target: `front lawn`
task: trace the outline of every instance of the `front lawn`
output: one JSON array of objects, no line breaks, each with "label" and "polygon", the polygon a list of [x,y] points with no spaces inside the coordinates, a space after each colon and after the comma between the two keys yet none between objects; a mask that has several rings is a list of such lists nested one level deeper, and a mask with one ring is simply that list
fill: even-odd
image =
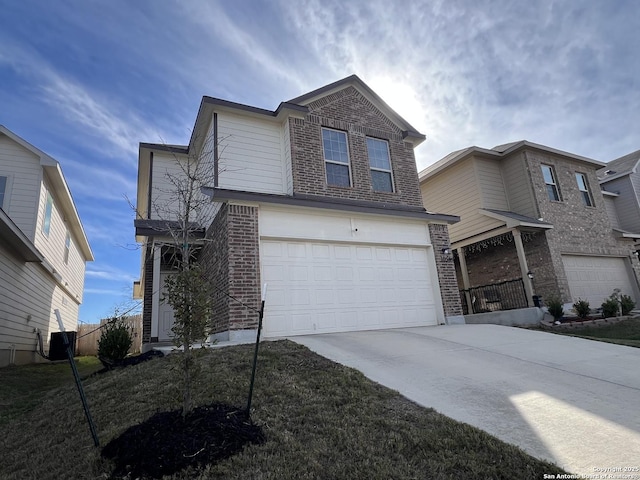
[{"label": "front lawn", "polygon": [[[357,371],[332,362],[290,341],[264,342],[260,351],[257,380],[254,393],[252,418],[263,430],[266,440],[263,444],[248,446],[239,454],[199,471],[183,471],[164,478],[348,479],[355,478],[376,479],[532,479],[562,472],[558,467],[531,457],[516,447],[505,443],[476,428],[457,422],[430,409],[420,407],[395,392],[370,381]],[[1,479],[108,478],[113,469],[111,461],[103,459],[93,445],[75,386],[66,384],[43,393],[35,409],[11,415],[10,421],[0,425]],[[145,420],[157,412],[180,408],[180,398],[174,363],[179,354],[89,378],[84,385],[102,445],[119,436],[128,428]],[[205,351],[199,361],[201,376],[194,393],[197,405],[220,402],[243,407],[246,401],[253,349],[251,345]],[[6,369],[0,369],[0,384],[5,385]]]},{"label": "front lawn", "polygon": [[606,342],[635,347],[640,347],[640,318],[630,318],[610,325],[583,327],[577,327],[570,330],[566,329],[545,330],[555,333]]}]

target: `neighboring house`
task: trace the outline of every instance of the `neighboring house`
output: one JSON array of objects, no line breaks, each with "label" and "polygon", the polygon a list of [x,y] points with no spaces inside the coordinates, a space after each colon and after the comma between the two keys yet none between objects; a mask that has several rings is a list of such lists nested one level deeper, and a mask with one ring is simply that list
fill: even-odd
[{"label": "neighboring house", "polygon": [[94,259],[60,166],[57,161],[0,125],[0,367],[12,363],[28,363],[41,359],[36,354],[36,331],[40,331],[46,351],[51,332],[60,331],[53,311],[59,309],[66,331],[77,330],[79,307],[82,301],[84,285],[85,263]]},{"label": "neighboring house", "polygon": [[[633,252],[634,239],[640,236],[614,229],[609,219],[596,174],[605,164],[594,160],[525,141],[521,141],[488,149],[473,147],[454,152],[421,172],[420,179],[424,203],[427,209],[444,210],[460,215],[460,222],[449,228],[461,290],[522,278],[529,306],[533,305],[532,296],[536,294],[546,299],[557,294],[566,302],[573,302],[580,298],[588,300],[592,307],[598,307],[616,288],[640,301],[637,281],[640,266]],[[475,295],[466,294],[467,303],[484,310],[492,310],[497,298],[486,298],[494,295]]]},{"label": "neighboring house", "polygon": [[[640,149],[608,163],[598,171],[598,176],[603,195],[613,228],[622,234],[634,236],[633,232],[640,232]],[[636,242],[635,248],[640,250],[640,244]]]},{"label": "neighboring house", "polygon": [[172,309],[162,301],[163,278],[170,273],[171,241],[167,242],[166,219],[158,213],[171,195],[166,176],[176,172],[176,160],[188,157],[213,164],[215,178],[204,192],[211,197],[210,209],[200,215],[200,260],[209,270],[215,297],[214,326],[218,338],[250,338],[255,335],[263,285],[268,284],[263,334],[267,337],[438,324],[463,320],[453,265],[442,251],[449,246],[447,226],[459,219],[450,215],[427,213],[423,207],[413,149],[426,138],[393,111],[355,75],[286,102],[271,111],[204,96],[188,146],[140,144],[137,202],[139,218],[135,221],[137,240],[143,244],[141,280],[134,285],[135,296],[144,298],[143,343],[148,344],[171,340]]}]

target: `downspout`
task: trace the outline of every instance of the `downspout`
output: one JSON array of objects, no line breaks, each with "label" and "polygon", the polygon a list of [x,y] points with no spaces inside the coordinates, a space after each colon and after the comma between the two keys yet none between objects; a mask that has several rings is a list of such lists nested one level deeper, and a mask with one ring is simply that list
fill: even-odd
[{"label": "downspout", "polygon": [[153,152],[150,152],[149,173],[148,197],[147,202],[148,200],[147,209],[147,216],[146,214],[147,219],[151,219],[152,197],[153,170]]},{"label": "downspout", "polygon": [[214,153],[214,187],[218,187],[218,181],[219,171],[218,164],[219,160],[218,155],[218,121],[217,112],[214,112],[213,117]]},{"label": "downspout", "polygon": [[9,364],[11,365],[15,365],[15,358],[16,348],[15,344],[11,344],[10,347],[10,355]]}]

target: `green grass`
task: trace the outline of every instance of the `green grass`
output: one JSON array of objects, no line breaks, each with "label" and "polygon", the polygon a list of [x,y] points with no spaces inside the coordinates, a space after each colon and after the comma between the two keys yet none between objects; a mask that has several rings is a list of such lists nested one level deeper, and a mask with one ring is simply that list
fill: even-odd
[{"label": "green grass", "polygon": [[[251,445],[240,454],[200,471],[184,471],[167,478],[341,479],[346,478],[397,479],[531,479],[562,472],[558,467],[531,457],[516,447],[505,443],[476,428],[457,422],[430,409],[420,407],[393,391],[372,382],[357,371],[334,363],[289,340],[261,344],[253,404],[252,419],[263,427],[267,440],[263,445]],[[0,426],[0,449],[3,453],[0,475],[3,479],[46,478],[108,478],[113,466],[94,448],[74,384],[65,384],[43,393],[36,409],[13,415],[10,422]],[[180,391],[174,364],[179,357],[175,355],[89,378],[84,385],[102,445],[159,411],[180,408]],[[250,345],[205,351],[198,361],[201,371],[194,393],[197,405],[218,401],[243,407],[246,402],[253,350]],[[0,369],[0,382],[4,383],[5,371]]]},{"label": "green grass", "polygon": [[[10,366],[0,369],[0,425],[4,424],[34,409],[41,401],[46,392],[61,386],[75,385],[73,374],[68,361],[62,362],[44,363],[21,366]],[[103,367],[96,357],[77,357],[76,363],[80,376],[85,378]]]},{"label": "green grass", "polygon": [[640,318],[630,318],[613,324],[601,326],[579,327],[569,330],[550,330],[554,333],[617,344],[640,348]]}]

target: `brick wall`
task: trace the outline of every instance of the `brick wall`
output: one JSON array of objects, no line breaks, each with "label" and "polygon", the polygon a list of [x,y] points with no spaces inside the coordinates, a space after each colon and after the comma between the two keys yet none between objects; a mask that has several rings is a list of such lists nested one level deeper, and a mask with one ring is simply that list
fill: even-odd
[{"label": "brick wall", "polygon": [[[420,193],[417,169],[412,144],[403,141],[401,131],[372,104],[353,87],[349,87],[340,91],[317,100],[309,105],[310,112],[305,119],[292,119],[289,123],[291,143],[294,193],[327,196],[357,200],[363,200],[422,207],[422,198]],[[347,132],[351,171],[352,187],[337,187],[327,185],[322,143],[321,127],[329,127]],[[372,186],[366,142],[367,135],[388,141],[395,192],[375,192]]]},{"label": "brick wall", "polygon": [[[228,209],[228,255],[229,293],[243,304],[236,301],[229,301],[229,326],[230,330],[253,329],[257,328],[258,320],[258,315],[256,311],[260,306],[260,274],[259,253],[258,208],[249,206],[229,205]],[[255,311],[245,306],[252,307]]]},{"label": "brick wall", "polygon": [[143,316],[142,339],[142,344],[151,343],[152,300],[153,290],[153,264],[152,251],[150,246],[146,246],[146,252],[144,270],[144,280],[143,303]]},{"label": "brick wall", "polygon": [[442,249],[446,247],[450,247],[450,240],[447,226],[438,224],[429,224],[429,232],[435,257],[437,271],[444,311],[446,317],[462,315],[462,309],[457,282],[455,269],[453,261],[445,259],[441,254]]},{"label": "brick wall", "polygon": [[228,246],[228,205],[224,204],[208,229],[205,238],[205,244],[200,256],[200,261],[203,265],[212,287],[213,304],[212,325],[212,333],[226,332],[229,328],[229,297],[224,293],[229,291]]},{"label": "brick wall", "polygon": [[[561,254],[609,255],[631,258],[636,277],[640,279],[640,270],[638,262],[632,257],[633,242],[627,239],[619,239],[614,236],[610,222],[596,176],[596,168],[558,156],[535,151],[526,151],[525,155],[541,217],[546,221],[553,224],[554,228],[546,232],[549,248],[550,259],[557,276],[557,291],[566,302],[573,301],[569,296],[569,286],[564,270]],[[554,169],[557,183],[562,201],[558,202],[549,200],[541,170],[541,164],[551,165]],[[575,178],[576,171],[585,174],[594,200],[594,207],[584,206]]]}]

